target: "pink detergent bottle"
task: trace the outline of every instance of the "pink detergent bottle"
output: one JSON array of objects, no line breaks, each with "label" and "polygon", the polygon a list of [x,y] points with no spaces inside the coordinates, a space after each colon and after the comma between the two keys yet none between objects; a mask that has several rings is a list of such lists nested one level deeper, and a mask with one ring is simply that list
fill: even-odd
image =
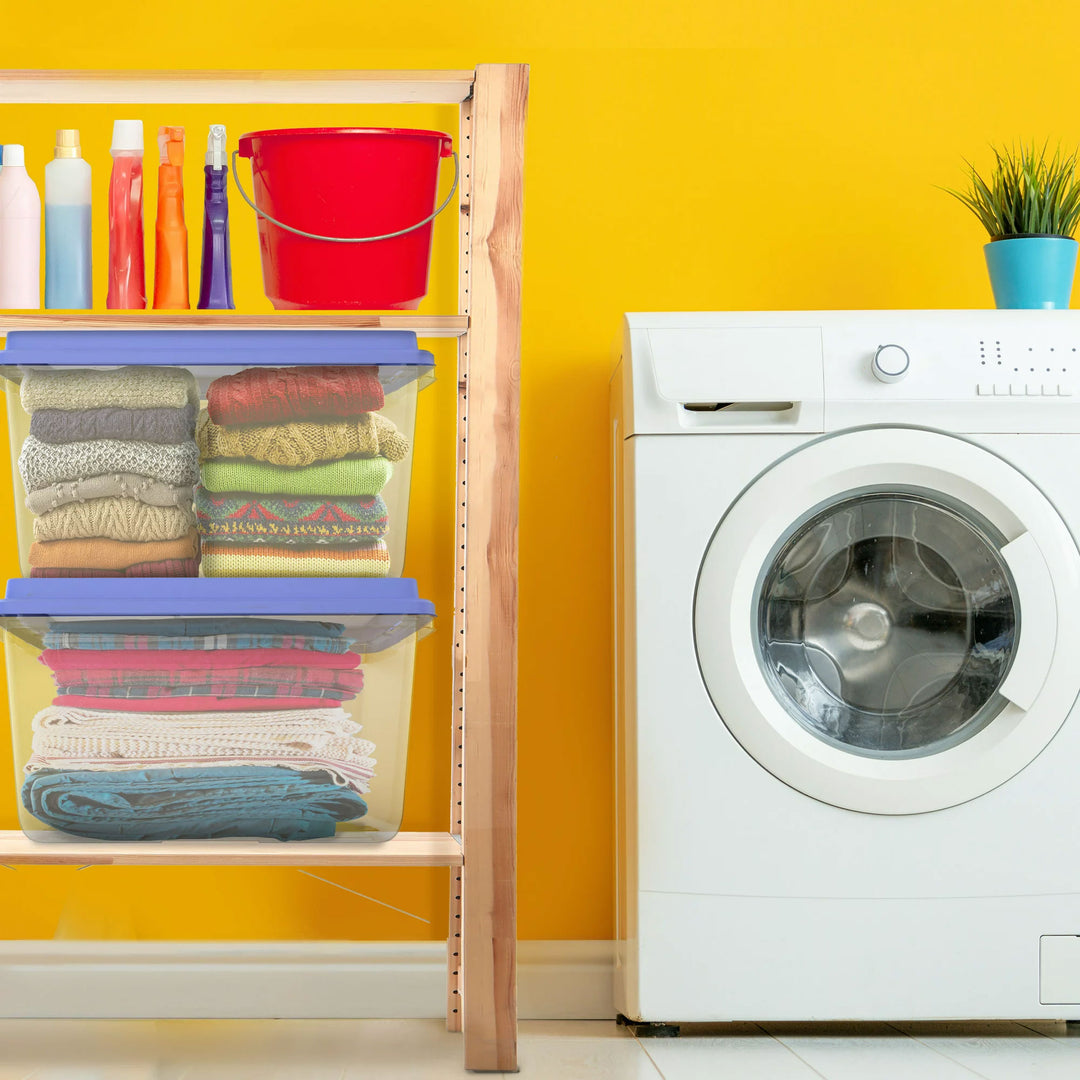
[{"label": "pink detergent bottle", "polygon": [[141,120],[116,120],[114,124],[111,154],[114,160],[109,190],[109,278],[106,304],[109,309],[146,309],[146,301],[143,218],[143,129]]},{"label": "pink detergent bottle", "polygon": [[40,305],[40,250],[41,200],[36,186],[25,169],[24,148],[19,144],[5,144],[3,152],[3,163],[0,167],[0,309],[38,309]]}]

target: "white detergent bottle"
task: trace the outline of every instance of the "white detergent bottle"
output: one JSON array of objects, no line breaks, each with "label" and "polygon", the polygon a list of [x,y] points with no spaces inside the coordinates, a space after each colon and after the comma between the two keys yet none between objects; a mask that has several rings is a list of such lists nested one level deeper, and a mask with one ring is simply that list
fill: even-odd
[{"label": "white detergent bottle", "polygon": [[30,178],[25,167],[24,149],[21,144],[5,144],[3,164],[0,168],[0,309],[38,309],[40,305],[40,250],[41,200],[36,186]]},{"label": "white detergent bottle", "polygon": [[91,251],[91,166],[82,158],[78,129],[57,130],[54,160],[45,166],[45,308],[85,310],[92,308]]}]

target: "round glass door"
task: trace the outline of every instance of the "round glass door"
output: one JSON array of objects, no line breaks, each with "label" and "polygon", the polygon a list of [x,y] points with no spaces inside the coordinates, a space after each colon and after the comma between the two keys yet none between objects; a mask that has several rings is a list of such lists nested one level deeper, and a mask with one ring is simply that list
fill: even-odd
[{"label": "round glass door", "polygon": [[993,720],[1007,702],[997,691],[1008,671],[1017,630],[1017,608],[1011,574],[998,552],[1005,541],[989,523],[972,521],[929,493],[875,492],[847,498],[819,511],[795,529],[765,567],[758,606],[758,655],[771,689],[788,713],[814,736],[852,753],[889,758],[934,754],[971,737]]}]

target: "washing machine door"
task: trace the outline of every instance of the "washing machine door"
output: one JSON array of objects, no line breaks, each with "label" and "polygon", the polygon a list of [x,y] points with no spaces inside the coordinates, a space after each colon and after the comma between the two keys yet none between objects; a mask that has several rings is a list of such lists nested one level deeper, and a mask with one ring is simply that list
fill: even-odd
[{"label": "washing machine door", "polygon": [[721,521],[703,558],[694,605],[695,639],[701,673],[719,716],[744,749],[777,778],[817,800],[879,815],[935,811],[978,797],[1010,779],[1038,755],[1062,725],[1080,691],[1080,553],[1061,517],[1033,482],[996,455],[959,438],[913,428],[880,428],[848,432],[813,442],[778,462],[748,487]]}]

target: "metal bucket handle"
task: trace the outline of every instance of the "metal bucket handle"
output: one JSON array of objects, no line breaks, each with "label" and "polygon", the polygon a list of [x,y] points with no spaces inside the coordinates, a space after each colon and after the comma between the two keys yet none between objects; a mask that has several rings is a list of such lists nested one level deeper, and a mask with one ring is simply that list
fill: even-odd
[{"label": "metal bucket handle", "polygon": [[232,151],[232,170],[235,184],[243,200],[261,217],[286,231],[306,238],[335,243],[365,243],[394,238],[412,232],[433,221],[450,203],[457,189],[459,181],[459,164],[457,151],[452,152],[454,171],[453,183],[450,192],[434,212],[415,224],[393,232],[372,236],[347,238],[321,235],[312,233],[290,226],[271,216],[257,206],[244,189],[241,183],[237,168],[237,158],[239,149]]}]

